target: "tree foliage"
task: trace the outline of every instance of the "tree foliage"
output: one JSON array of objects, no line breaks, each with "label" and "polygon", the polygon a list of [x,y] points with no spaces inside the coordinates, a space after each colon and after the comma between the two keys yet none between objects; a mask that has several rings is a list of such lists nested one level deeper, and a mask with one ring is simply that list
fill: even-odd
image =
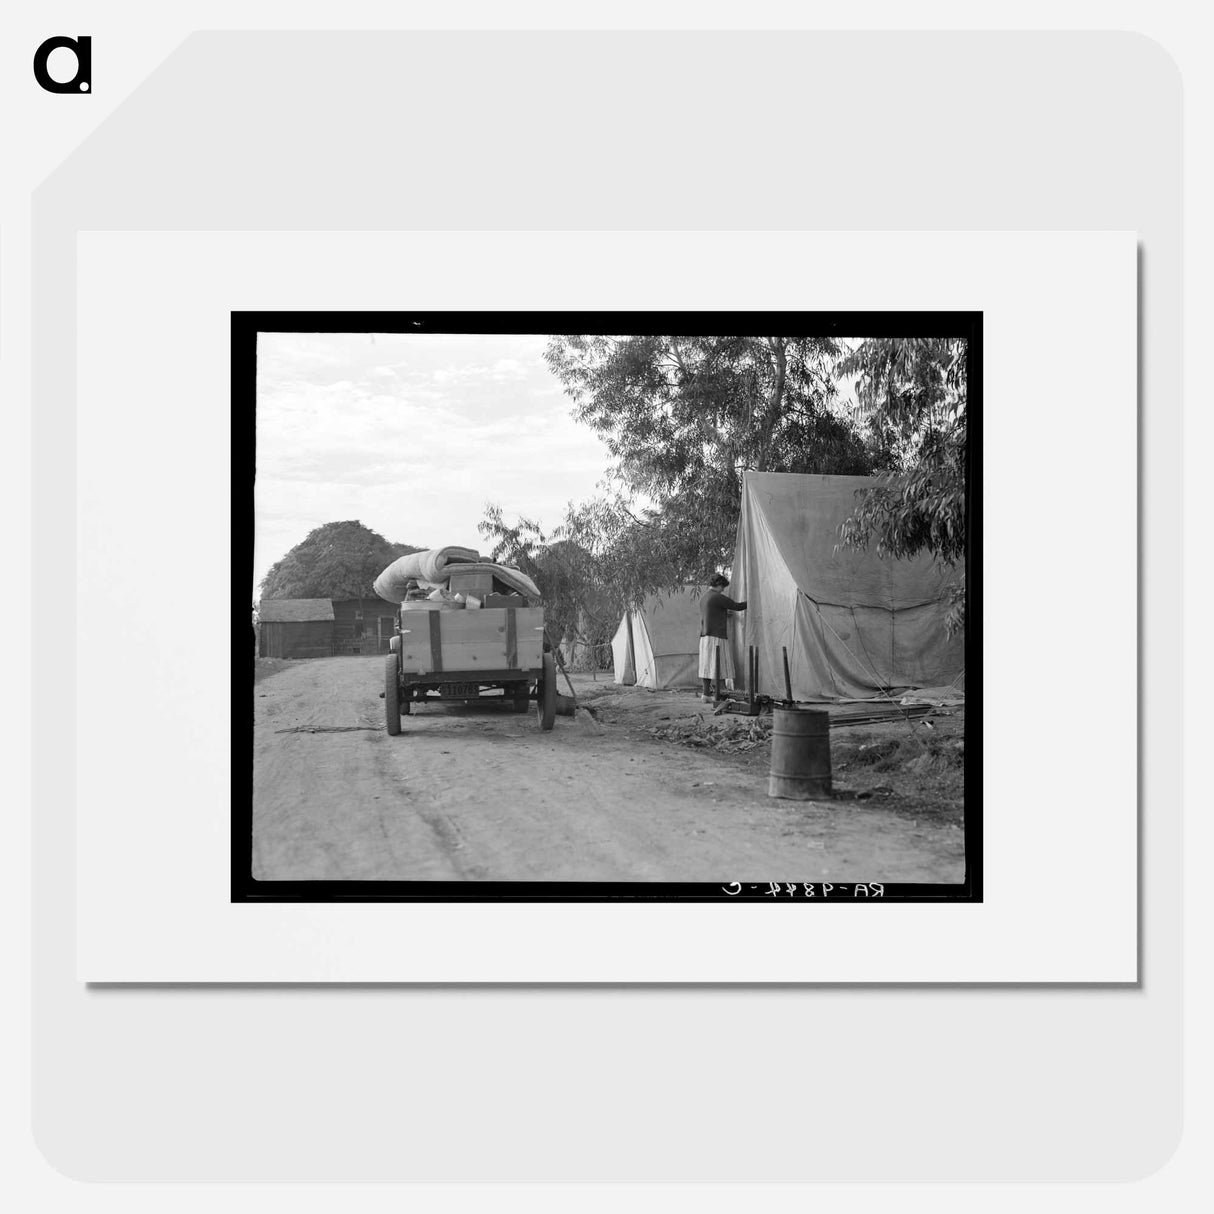
[{"label": "tree foliage", "polygon": [[[731,559],[740,505],[742,472],[746,470],[864,474],[872,469],[872,457],[855,426],[832,407],[838,393],[832,367],[842,352],[832,338],[799,336],[641,336],[563,335],[551,337],[544,357],[574,404],[574,417],[598,431],[613,458],[606,495],[571,511],[565,522],[565,533],[601,556],[623,579],[609,583],[628,594],[707,575]],[[626,573],[625,562],[635,562],[639,578]]]},{"label": "tree foliage", "polygon": [[[509,524],[498,507],[489,505],[480,531],[494,543],[494,557],[519,566],[539,583],[561,636],[593,632],[601,615],[614,626],[623,607],[637,605],[648,593],[705,581],[732,560],[740,507],[742,475],[746,470],[844,475],[879,474],[879,484],[861,498],[840,539],[843,544],[862,548],[875,540],[882,555],[901,557],[926,548],[950,566],[964,553],[965,343],[956,341],[872,339],[850,351],[832,338],[799,336],[651,336],[561,335],[550,338],[544,357],[573,403],[573,416],[600,434],[613,460],[598,496],[569,508],[551,537],[529,518]],[[852,417],[839,406],[839,381],[854,381],[859,404]],[[610,610],[591,600],[607,588]]]},{"label": "tree foliage", "polygon": [[592,645],[603,645],[610,640],[621,614],[622,602],[607,588],[593,554],[572,540],[549,537],[535,520],[521,518],[512,524],[507,522],[500,507],[494,504],[486,504],[484,521],[477,525],[482,535],[491,542],[490,560],[519,569],[533,580],[541,592],[545,606],[545,620],[550,639],[557,644],[570,640],[579,640]]},{"label": "tree foliage", "polygon": [[[967,351],[964,339],[884,339],[867,339],[837,364],[840,376],[855,376],[858,410],[885,467],[878,475],[878,485],[861,493],[854,514],[841,526],[841,544],[863,549],[875,542],[877,554],[900,558],[927,551],[950,569],[964,560],[966,548],[966,459]],[[950,587],[950,632],[964,622],[964,575],[960,571]]]},{"label": "tree foliage", "polygon": [[261,594],[264,599],[307,598],[349,599],[375,597],[373,582],[383,569],[401,555],[424,550],[415,546],[391,543],[378,533],[356,521],[340,521],[326,524],[311,531],[305,539],[271,567],[261,585]]},{"label": "tree foliage", "polygon": [[721,560],[712,526],[682,514],[676,522],[653,506],[639,506],[619,492],[605,494],[568,509],[558,534],[577,544],[587,555],[601,584],[610,586],[619,613],[626,607],[637,607],[652,592],[674,590],[689,583],[704,583],[730,559]]}]

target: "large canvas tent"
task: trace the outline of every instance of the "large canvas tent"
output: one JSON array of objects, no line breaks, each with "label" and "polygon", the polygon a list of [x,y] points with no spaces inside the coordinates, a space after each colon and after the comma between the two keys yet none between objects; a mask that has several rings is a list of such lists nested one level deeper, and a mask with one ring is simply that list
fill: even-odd
[{"label": "large canvas tent", "polygon": [[700,622],[698,593],[690,587],[671,594],[650,595],[638,610],[626,611],[612,641],[615,682],[652,688],[692,687],[697,685],[698,653]]},{"label": "large canvas tent", "polygon": [[785,694],[781,649],[787,646],[793,695],[796,700],[872,699],[898,689],[959,685],[964,668],[963,638],[945,634],[946,586],[953,576],[924,553],[912,559],[879,558],[874,551],[836,550],[840,524],[855,511],[856,491],[876,484],[874,478],[746,472],[743,478],[742,501],[730,596],[749,604],[734,635],[735,666],[740,676],[747,670],[747,646],[757,645],[759,664],[757,693],[783,699]]}]

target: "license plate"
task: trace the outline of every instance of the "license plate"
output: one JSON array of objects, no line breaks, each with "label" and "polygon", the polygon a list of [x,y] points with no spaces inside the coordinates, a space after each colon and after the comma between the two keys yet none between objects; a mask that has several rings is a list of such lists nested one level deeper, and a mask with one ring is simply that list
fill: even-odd
[{"label": "license plate", "polygon": [[477,697],[479,693],[479,685],[475,683],[443,683],[441,687],[441,696],[452,698],[464,698]]}]

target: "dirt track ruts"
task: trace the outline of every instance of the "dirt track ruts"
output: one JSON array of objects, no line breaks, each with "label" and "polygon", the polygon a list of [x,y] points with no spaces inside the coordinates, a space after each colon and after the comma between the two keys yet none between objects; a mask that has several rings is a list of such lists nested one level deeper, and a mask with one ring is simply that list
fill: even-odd
[{"label": "dirt track ruts", "polygon": [[961,833],[921,825],[870,804],[814,804],[768,799],[765,783],[708,753],[657,742],[636,729],[598,723],[586,713],[558,718],[553,732],[541,732],[533,713],[517,714],[494,707],[429,706],[404,718],[402,736],[389,738],[383,728],[382,661],[337,658],[295,662],[255,684],[253,876],[260,880],[759,881],[960,881],[964,872]]}]

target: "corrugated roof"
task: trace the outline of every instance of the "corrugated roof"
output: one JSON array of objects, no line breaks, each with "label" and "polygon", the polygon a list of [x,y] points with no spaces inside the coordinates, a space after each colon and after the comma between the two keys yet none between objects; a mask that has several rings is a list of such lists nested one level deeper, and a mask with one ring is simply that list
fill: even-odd
[{"label": "corrugated roof", "polygon": [[331,599],[269,599],[259,601],[259,620],[266,622],[296,622],[334,620],[334,614]]}]

